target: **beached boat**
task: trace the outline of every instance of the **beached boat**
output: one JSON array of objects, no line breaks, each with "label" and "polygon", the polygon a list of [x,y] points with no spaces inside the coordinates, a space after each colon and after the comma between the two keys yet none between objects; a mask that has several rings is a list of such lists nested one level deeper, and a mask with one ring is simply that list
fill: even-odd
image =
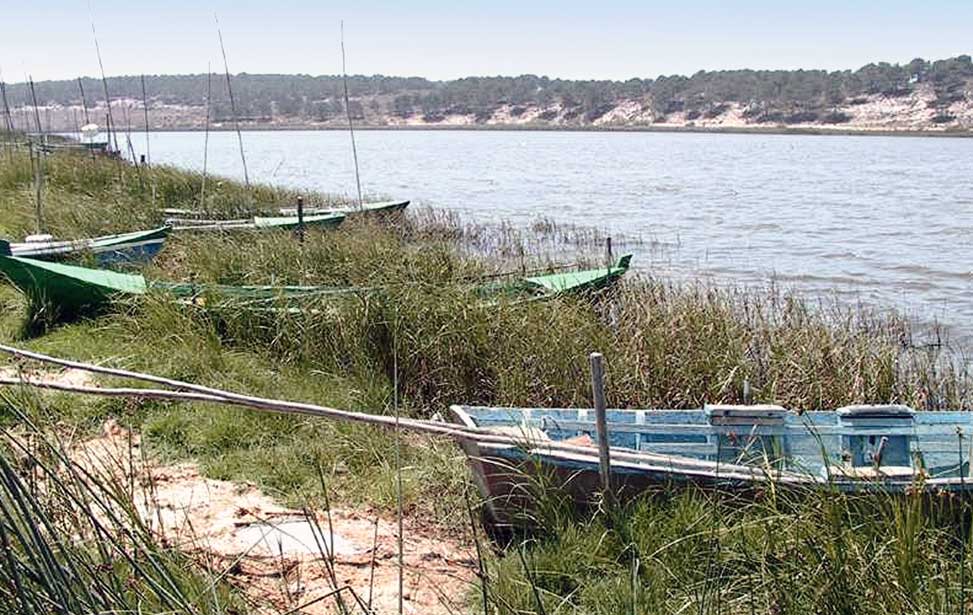
[{"label": "beached boat", "polygon": [[93,256],[98,265],[105,266],[129,263],[140,263],[149,261],[160,252],[171,229],[165,226],[156,229],[84,239],[57,241],[48,236],[42,236],[20,243],[8,242],[0,240],[0,253],[25,258],[54,261],[83,257],[87,255]]},{"label": "beached boat", "polygon": [[[811,489],[904,491],[916,488],[950,491],[969,491],[973,485],[970,461],[973,412],[916,412],[904,406],[891,405],[842,407],[836,410],[795,413],[778,406],[710,406],[695,410],[610,410],[606,412],[612,487],[622,497],[653,489],[690,485],[748,490],[789,487]],[[501,524],[515,521],[519,514],[530,509],[528,477],[537,478],[539,472],[561,484],[579,504],[589,502],[600,489],[599,459],[594,409],[536,409],[453,406],[450,420],[466,427],[477,428],[522,439],[522,445],[468,442],[463,445],[475,478],[485,498],[490,519]]]},{"label": "beached boat", "polygon": [[[317,215],[331,213],[339,213],[347,216],[366,215],[379,216],[392,214],[403,211],[410,205],[410,200],[401,200],[399,201],[391,201],[364,203],[361,207],[353,205],[341,207],[313,207],[304,209],[304,215]],[[279,210],[280,215],[287,216],[296,216],[298,211],[297,207],[286,207]]]},{"label": "beached boat", "polygon": [[[0,273],[31,300],[39,300],[55,306],[65,315],[100,309],[113,300],[127,296],[143,295],[152,290],[164,291],[181,301],[202,304],[199,298],[216,297],[216,303],[270,307],[276,302],[292,302],[326,296],[361,292],[365,289],[357,289],[311,286],[237,286],[205,285],[146,280],[143,276],[0,255]],[[488,284],[491,290],[486,296],[489,302],[499,293],[505,294],[531,300],[603,288],[615,280],[627,270],[630,257],[623,257],[617,266],[613,267],[533,277],[510,283],[504,288],[498,288],[495,283]],[[214,303],[205,301],[208,306]]]},{"label": "beached boat", "polygon": [[340,213],[327,213],[316,215],[305,215],[302,220],[295,216],[264,217],[258,216],[250,218],[231,220],[216,220],[185,218],[167,218],[165,223],[177,231],[215,231],[293,230],[302,225],[307,228],[336,228],[345,220],[346,216]]},{"label": "beached boat", "polygon": [[580,270],[570,270],[557,273],[519,277],[491,282],[477,287],[477,293],[481,298],[495,300],[507,299],[518,300],[530,300],[543,299],[568,294],[602,290],[613,284],[625,274],[630,267],[632,255],[623,255],[617,262],[609,266]]},{"label": "beached boat", "polygon": [[[166,222],[180,229],[200,230],[195,227],[219,226],[224,229],[244,227],[255,228],[265,228],[279,224],[282,219],[292,219],[285,223],[291,228],[297,228],[298,207],[283,207],[278,210],[279,217],[261,217],[237,219],[218,219],[206,218],[206,213],[188,209],[164,209],[163,214],[167,216]],[[315,222],[322,216],[337,216],[352,217],[360,215],[383,216],[403,211],[411,202],[407,200],[365,203],[361,208],[354,206],[330,207],[306,207],[303,211],[305,225],[320,225]]]},{"label": "beached boat", "polygon": [[240,307],[273,307],[279,302],[305,301],[330,295],[351,293],[356,290],[316,286],[236,286],[184,283],[150,280],[141,275],[46,262],[16,257],[0,256],[0,273],[31,300],[50,304],[56,307],[60,314],[66,316],[99,310],[114,300],[140,296],[152,291],[167,293],[180,302],[209,306],[230,304]]}]

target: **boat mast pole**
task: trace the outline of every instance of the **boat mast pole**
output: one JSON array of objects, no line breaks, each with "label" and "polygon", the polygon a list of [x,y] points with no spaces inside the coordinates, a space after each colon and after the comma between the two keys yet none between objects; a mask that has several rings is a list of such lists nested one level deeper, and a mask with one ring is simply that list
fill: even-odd
[{"label": "boat mast pole", "polygon": [[14,129],[13,121],[6,93],[6,84],[2,81],[0,81],[0,99],[1,97],[4,110],[5,127],[8,132],[13,133]]},{"label": "boat mast pole", "polygon": [[83,87],[82,78],[78,77],[77,81],[79,86],[83,111],[84,120],[86,125],[90,124],[88,109],[85,92]]},{"label": "boat mast pole", "polygon": [[208,146],[210,126],[211,100],[212,78],[211,65],[208,61],[207,74],[206,116],[205,120],[204,145],[204,152],[202,172],[200,199],[200,206],[205,212],[205,193],[207,177],[208,163]]},{"label": "boat mast pole", "polygon": [[[90,121],[88,107],[85,92],[83,85],[82,79],[79,75],[77,79],[80,93],[82,106],[85,125],[90,125]],[[95,152],[93,147],[90,152],[93,161],[95,158]],[[110,131],[107,136],[110,140]],[[83,132],[81,136],[83,140]]]},{"label": "boat mast pole", "polygon": [[14,126],[6,94],[6,84],[0,77],[0,98],[2,101],[5,121],[4,126],[8,134],[4,138],[5,149],[9,157],[13,157],[14,137]]},{"label": "boat mast pole", "polygon": [[111,100],[108,87],[107,79],[105,73],[99,44],[96,33],[94,22],[92,18],[91,28],[101,75],[107,109],[108,136],[110,140],[114,137],[114,146],[116,153],[120,153],[120,149],[117,138],[117,130],[112,138],[112,129],[115,125],[112,113]]},{"label": "boat mast pole", "polygon": [[221,30],[217,15],[214,14],[222,56],[223,57],[228,94],[231,106],[231,111],[233,115],[233,120],[238,139],[245,180],[245,186],[249,189],[250,185],[241,131],[239,125],[238,116],[236,110],[235,101],[232,89],[230,73]]},{"label": "boat mast pole", "polygon": [[352,116],[349,104],[349,94],[347,78],[344,36],[343,19],[340,23],[340,40],[342,63],[342,69],[344,100],[352,148],[359,210],[363,210],[363,202],[358,159]]}]

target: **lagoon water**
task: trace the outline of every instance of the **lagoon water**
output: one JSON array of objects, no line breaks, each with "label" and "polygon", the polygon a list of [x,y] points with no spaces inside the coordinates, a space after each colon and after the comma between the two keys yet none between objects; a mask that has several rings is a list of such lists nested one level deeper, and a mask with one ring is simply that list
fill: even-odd
[{"label": "lagoon water", "polygon": [[[656,274],[720,284],[764,285],[770,282],[813,296],[904,310],[922,324],[938,321],[950,328],[954,343],[968,348],[973,340],[973,139],[724,134],[471,131],[361,131],[356,133],[364,192],[410,199],[417,203],[456,210],[469,220],[493,221],[503,219],[523,226],[542,217],[595,227],[646,240],[635,260]],[[352,195],[355,189],[349,134],[342,132],[244,132],[243,137],[251,180]],[[204,134],[197,132],[152,134],[151,160],[199,170],[202,166]],[[220,131],[209,136],[209,170],[215,174],[243,178],[236,134]]]}]

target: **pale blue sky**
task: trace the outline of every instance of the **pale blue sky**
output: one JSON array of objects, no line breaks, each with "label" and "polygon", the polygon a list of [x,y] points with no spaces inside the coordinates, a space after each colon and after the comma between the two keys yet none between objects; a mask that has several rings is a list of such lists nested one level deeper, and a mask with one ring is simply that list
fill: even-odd
[{"label": "pale blue sky", "polygon": [[[726,68],[857,68],[870,61],[906,62],[916,56],[934,60],[973,50],[973,0],[884,1],[824,0],[800,3],[761,0],[735,2],[603,0],[461,2],[452,0],[325,2],[306,0],[171,0],[167,1],[89,0],[108,75],[204,72],[209,61],[222,70],[213,14],[219,14],[232,71],[325,74],[339,73],[338,24],[344,18],[349,73],[415,75],[441,80],[460,76],[535,73],[554,77],[626,79]],[[98,74],[87,0],[46,0],[5,6],[0,15],[0,68],[6,81],[20,81],[27,72],[37,80]]]}]

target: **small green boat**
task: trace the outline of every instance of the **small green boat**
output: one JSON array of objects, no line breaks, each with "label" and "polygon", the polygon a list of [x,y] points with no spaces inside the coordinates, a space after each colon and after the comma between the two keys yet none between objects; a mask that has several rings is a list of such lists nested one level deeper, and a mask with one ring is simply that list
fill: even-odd
[{"label": "small green boat", "polygon": [[166,293],[182,302],[198,305],[230,304],[241,307],[272,307],[276,301],[310,300],[325,296],[354,293],[357,289],[310,286],[240,286],[206,285],[147,280],[142,275],[116,272],[0,255],[0,272],[31,301],[54,306],[65,317],[99,310],[118,298],[140,296],[155,291]]},{"label": "small green boat", "polygon": [[[316,215],[330,213],[339,213],[348,216],[355,216],[362,215],[377,216],[388,215],[403,211],[409,206],[410,200],[402,200],[400,201],[389,201],[365,203],[360,207],[354,205],[342,207],[326,208],[328,207],[317,207],[305,208],[304,215]],[[279,209],[279,213],[284,216],[296,216],[298,211],[296,207],[287,207]]]},{"label": "small green boat", "polygon": [[[203,306],[226,305],[251,309],[276,309],[279,302],[291,303],[321,298],[359,293],[370,289],[311,286],[226,286],[146,280],[143,276],[0,255],[0,272],[31,301],[54,306],[63,317],[99,310],[115,299],[143,295],[152,291],[163,292],[182,302]],[[476,287],[476,295],[491,304],[503,298],[510,298],[516,301],[530,301],[603,289],[617,280],[628,270],[632,255],[627,255],[610,267],[534,276],[508,282],[494,282]]]},{"label": "small green boat", "polygon": [[167,219],[166,224],[170,225],[174,231],[224,231],[253,230],[296,230],[302,223],[305,228],[336,228],[346,219],[345,213],[326,213],[315,215],[305,215],[302,220],[295,216],[263,217],[258,216],[248,219],[226,220],[209,220],[174,218]]},{"label": "small green boat", "polygon": [[515,300],[542,300],[564,295],[598,291],[606,288],[614,283],[626,273],[630,266],[632,254],[623,256],[611,266],[582,270],[577,270],[525,277],[509,281],[497,281],[478,287],[477,292],[480,297],[493,299],[509,298]]},{"label": "small green boat", "polygon": [[[305,207],[303,213],[306,217],[333,214],[339,214],[347,216],[368,215],[382,216],[403,211],[409,206],[410,200],[396,200],[392,201],[368,202],[359,207],[355,205],[329,207],[325,206],[311,206]],[[168,216],[167,220],[182,226],[204,224],[232,224],[253,222],[249,219],[227,220],[205,219],[207,214],[198,210],[177,208],[168,208],[163,210],[163,214]],[[279,216],[290,217],[295,217],[299,214],[297,207],[291,206],[278,208]]]}]

